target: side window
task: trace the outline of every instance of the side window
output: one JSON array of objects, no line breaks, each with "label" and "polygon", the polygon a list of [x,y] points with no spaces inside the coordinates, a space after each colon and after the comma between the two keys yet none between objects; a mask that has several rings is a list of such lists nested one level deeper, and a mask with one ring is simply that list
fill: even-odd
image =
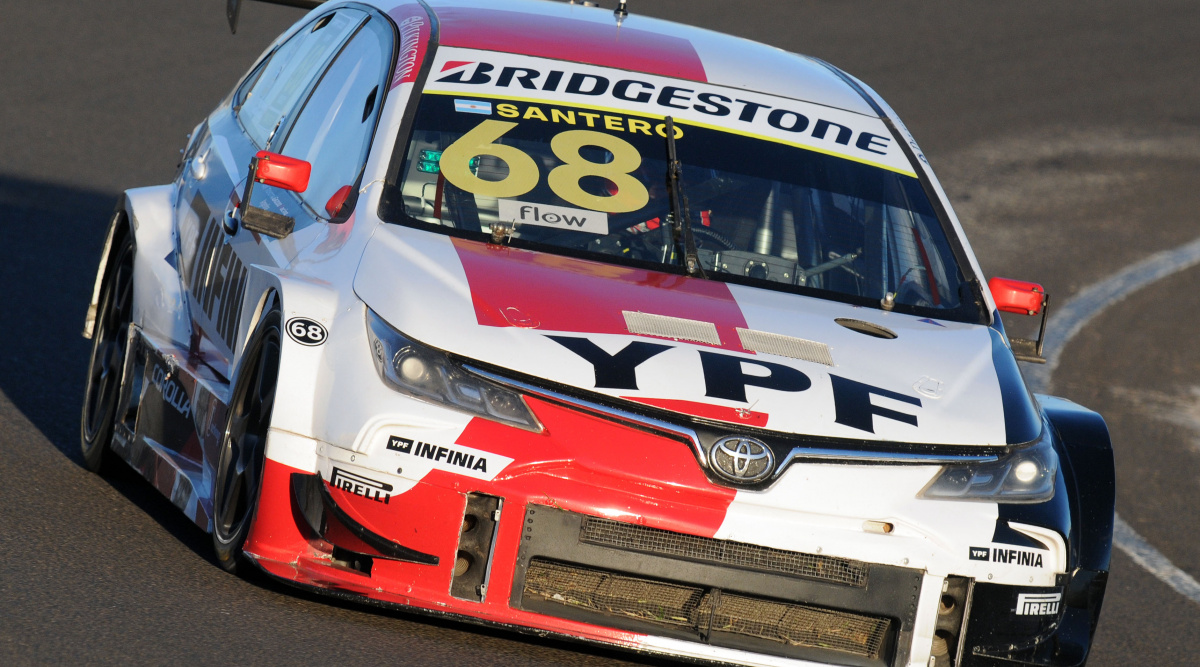
[{"label": "side window", "polygon": [[291,111],[324,64],[366,16],[362,11],[342,9],[334,13],[323,16],[291,37],[251,76],[243,90],[238,93],[238,117],[247,133],[260,148],[265,148],[286,114]]},{"label": "side window", "polygon": [[306,160],[313,166],[308,188],[300,195],[307,205],[322,216],[329,199],[340,189],[355,182],[364,164],[386,86],[385,78],[392,56],[392,30],[381,20],[372,20],[352,38],[325,73],[296,119],[280,152],[290,157]]}]

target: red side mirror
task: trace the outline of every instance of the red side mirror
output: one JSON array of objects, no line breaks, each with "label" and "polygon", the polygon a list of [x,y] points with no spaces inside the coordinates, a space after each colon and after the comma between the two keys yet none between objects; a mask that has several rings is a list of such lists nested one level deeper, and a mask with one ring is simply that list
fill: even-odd
[{"label": "red side mirror", "polygon": [[987,283],[998,308],[1002,311],[1016,314],[1033,316],[1041,313],[1045,295],[1045,291],[1041,285],[1034,283],[998,277],[994,277]]},{"label": "red side mirror", "polygon": [[259,151],[255,156],[258,160],[255,178],[256,182],[296,192],[303,192],[307,189],[311,173],[311,164],[305,161],[266,151]]}]

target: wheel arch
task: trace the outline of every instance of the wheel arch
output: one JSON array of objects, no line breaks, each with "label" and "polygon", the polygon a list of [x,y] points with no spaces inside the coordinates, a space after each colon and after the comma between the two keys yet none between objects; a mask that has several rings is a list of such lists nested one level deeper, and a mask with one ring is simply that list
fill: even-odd
[{"label": "wheel arch", "polygon": [[267,456],[274,460],[287,462],[295,468],[311,471],[316,470],[316,448],[314,416],[318,409],[315,384],[321,365],[327,363],[324,345],[312,346],[299,344],[286,331],[288,322],[297,316],[316,321],[329,330],[338,308],[338,293],[331,285],[286,270],[254,264],[250,269],[246,300],[243,304],[243,321],[248,322],[243,339],[240,343],[239,357],[267,313],[276,307],[280,312],[283,329],[275,403],[271,424],[272,432],[267,444]]},{"label": "wheel arch", "polygon": [[1073,506],[1078,533],[1078,547],[1077,566],[1085,570],[1107,571],[1110,563],[1115,512],[1115,468],[1112,445],[1107,425],[1100,414],[1072,402],[1058,397],[1038,396],[1046,415],[1058,434],[1069,478],[1067,483],[1072,487],[1076,496]]},{"label": "wheel arch", "polygon": [[84,324],[83,336],[90,339],[94,333],[101,286],[110,268],[111,261],[123,238],[132,237],[136,251],[134,257],[134,275],[133,322],[138,326],[175,341],[186,341],[190,330],[180,275],[178,269],[172,206],[173,186],[164,185],[127,190],[116,205],[105,240]]},{"label": "wheel arch", "polygon": [[82,333],[83,338],[90,340],[94,336],[97,313],[102,286],[116,247],[119,247],[118,241],[134,233],[130,216],[127,212],[127,200],[123,197],[116,205],[110,219],[104,243],[100,254],[100,258]]}]

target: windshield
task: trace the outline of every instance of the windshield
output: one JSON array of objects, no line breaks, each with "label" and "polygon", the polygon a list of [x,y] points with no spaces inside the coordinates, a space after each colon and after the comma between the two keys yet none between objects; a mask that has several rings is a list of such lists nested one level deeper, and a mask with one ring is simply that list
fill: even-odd
[{"label": "windshield", "polygon": [[[886,147],[899,154],[878,118],[853,119],[880,134],[857,131],[843,111],[837,122],[817,117],[800,102],[755,96],[755,102],[691,89],[670,93],[667,106],[680,109],[685,98],[702,101],[680,111],[655,114],[630,102],[651,97],[655,85],[662,101],[662,84],[637,80],[614,99],[576,100],[569,93],[577,76],[559,76],[564,90],[556,96],[537,89],[540,99],[529,99],[530,86],[495,91],[510,70],[541,74],[536,70],[458,61],[445,63],[452,73],[431,80],[419,102],[398,178],[383,209],[390,221],[439,228],[451,233],[547,251],[681,272],[683,245],[676,239],[667,179],[666,114],[673,117],[686,214],[704,273],[712,279],[878,306],[889,294],[900,311],[979,322],[979,314],[936,215],[911,167],[895,158],[864,159]],[[592,76],[574,87],[578,91],[600,78],[610,96],[628,80],[611,85],[623,72]],[[701,104],[726,107],[727,122],[720,124],[702,118]],[[482,70],[492,85],[473,90]],[[746,119],[749,110],[756,116],[742,129],[732,121]]]}]

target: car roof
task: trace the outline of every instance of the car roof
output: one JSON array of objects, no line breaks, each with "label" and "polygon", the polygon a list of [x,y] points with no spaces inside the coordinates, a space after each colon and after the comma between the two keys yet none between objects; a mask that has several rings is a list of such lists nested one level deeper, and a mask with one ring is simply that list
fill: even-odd
[{"label": "car roof", "polygon": [[[505,52],[584,63],[725,86],[807,101],[875,117],[876,113],[861,95],[821,62],[760,43],[678,23],[636,15],[636,5],[619,25],[612,10],[549,0],[426,0],[438,19],[438,45]],[[384,10],[408,3],[403,0],[376,0]]]}]

